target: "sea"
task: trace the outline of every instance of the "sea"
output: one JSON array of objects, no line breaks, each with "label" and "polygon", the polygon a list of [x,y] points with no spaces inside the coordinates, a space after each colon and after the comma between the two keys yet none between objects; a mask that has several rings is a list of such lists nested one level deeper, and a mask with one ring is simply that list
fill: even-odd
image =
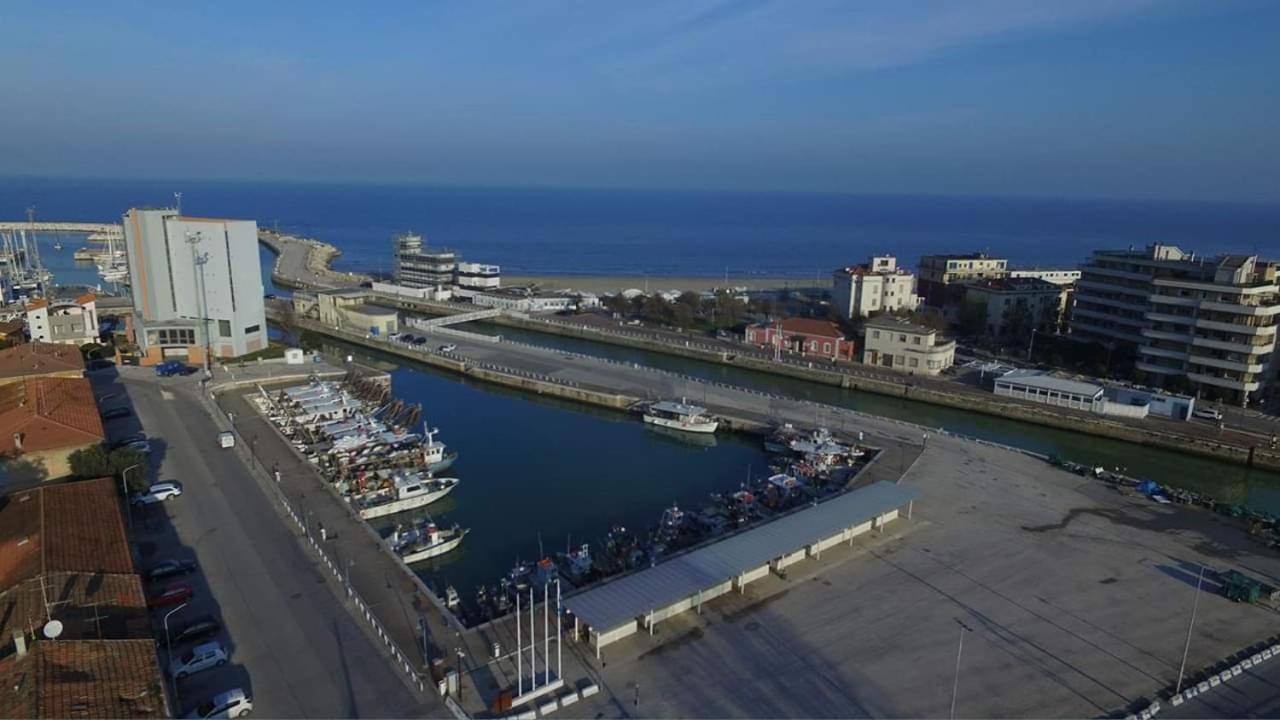
[{"label": "sea", "polygon": [[387,273],[392,269],[391,238],[410,229],[424,235],[430,245],[457,249],[466,259],[500,265],[508,275],[600,275],[811,278],[828,276],[832,269],[865,260],[871,254],[890,253],[910,267],[924,254],[988,252],[1021,267],[1076,266],[1095,248],[1122,248],[1160,242],[1207,255],[1230,251],[1280,259],[1280,205],[1223,204],[1072,199],[622,190],[456,188],[420,185],[77,179],[0,177],[0,219],[20,220],[33,205],[38,219],[113,222],[131,206],[170,206],[181,191],[183,211],[195,215],[257,219],[259,224],[331,242],[344,252],[335,265],[340,269]]}]

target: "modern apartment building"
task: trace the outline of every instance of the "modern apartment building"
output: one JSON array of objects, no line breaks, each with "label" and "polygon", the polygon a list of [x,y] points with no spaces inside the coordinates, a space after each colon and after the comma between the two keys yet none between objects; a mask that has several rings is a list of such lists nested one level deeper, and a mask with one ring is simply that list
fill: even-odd
[{"label": "modern apartment building", "polygon": [[963,284],[979,280],[1004,278],[1007,274],[1008,260],[1003,258],[993,258],[984,253],[929,255],[921,258],[917,292],[926,304],[940,308],[957,305],[964,297]]},{"label": "modern apartment building", "polygon": [[124,215],[123,222],[133,300],[135,340],[143,351],[143,364],[154,364],[171,357],[202,363],[207,346],[215,357],[236,357],[267,347],[268,339],[264,308],[264,295],[258,253],[257,223],[253,221],[185,217],[173,209],[133,209]]},{"label": "modern apartment building", "polygon": [[1172,246],[1154,244],[1142,250],[1095,251],[1081,271],[1071,325],[1074,336],[1107,344],[1135,346],[1137,369],[1149,375],[1151,384],[1163,384],[1175,377],[1185,377],[1200,396],[1245,405],[1270,381],[1280,307],[1280,290],[1276,283],[1276,265],[1253,256],[1231,255],[1204,258]]},{"label": "modern apartment building", "polygon": [[918,307],[920,299],[915,292],[915,277],[911,272],[899,269],[894,256],[873,256],[868,263],[838,269],[833,274],[832,306],[843,318],[865,317],[877,312],[912,311]]},{"label": "modern apartment building", "polygon": [[412,233],[405,233],[394,238],[394,252],[396,263],[396,280],[398,284],[409,287],[422,288],[430,288],[453,285],[457,274],[459,257],[455,251],[445,249],[431,250],[426,248],[423,236]]}]

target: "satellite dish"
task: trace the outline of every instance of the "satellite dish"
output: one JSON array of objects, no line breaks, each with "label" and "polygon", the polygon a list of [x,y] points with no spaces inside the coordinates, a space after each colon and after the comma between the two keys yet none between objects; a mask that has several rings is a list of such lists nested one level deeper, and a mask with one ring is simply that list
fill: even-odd
[{"label": "satellite dish", "polygon": [[48,639],[52,640],[57,638],[62,634],[64,627],[62,621],[56,620],[50,620],[43,628],[43,635]]}]

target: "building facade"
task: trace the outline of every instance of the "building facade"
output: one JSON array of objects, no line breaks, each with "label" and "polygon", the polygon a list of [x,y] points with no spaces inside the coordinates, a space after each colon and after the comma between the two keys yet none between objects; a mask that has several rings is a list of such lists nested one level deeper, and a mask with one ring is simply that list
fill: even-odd
[{"label": "building facade", "polygon": [[460,262],[457,264],[456,279],[456,285],[462,288],[480,290],[493,290],[501,287],[501,266],[476,263]]},{"label": "building facade", "polygon": [[97,341],[99,337],[95,295],[87,293],[74,298],[60,299],[42,298],[28,301],[26,305],[27,326],[33,341],[74,345],[78,346]]},{"label": "building facade", "polygon": [[944,308],[958,304],[964,297],[964,284],[985,279],[998,279],[1007,276],[1008,259],[991,257],[984,253],[961,254],[927,255],[920,259],[917,292],[926,304],[935,307]]},{"label": "building facade", "polygon": [[397,283],[409,287],[435,287],[454,285],[460,257],[454,251],[446,249],[428,250],[422,235],[407,233],[395,237],[393,246],[396,265],[395,275]]},{"label": "building facade", "polygon": [[836,270],[833,274],[832,307],[844,318],[866,317],[879,312],[912,311],[919,307],[920,299],[915,292],[915,276],[908,271],[899,269],[894,256],[873,256],[867,264],[846,267]]},{"label": "building facade", "polygon": [[1074,286],[1075,282],[1080,279],[1082,271],[1078,269],[1050,269],[1017,269],[1009,270],[1006,277],[1014,279],[1034,278],[1062,286]]},{"label": "building facade", "polygon": [[124,215],[123,222],[133,301],[135,337],[143,353],[143,364],[154,364],[170,358],[202,362],[207,347],[215,357],[238,357],[267,347],[268,339],[264,308],[264,296],[258,252],[257,224],[253,221],[198,218],[179,215],[175,209],[132,209]]},{"label": "building facade", "polygon": [[1255,256],[1225,255],[1205,259],[1175,247],[1155,244],[1142,250],[1094,251],[1078,283],[1071,323],[1073,335],[1113,346],[1128,345],[1136,350],[1135,368],[1148,376],[1148,383],[1163,386],[1183,377],[1198,396],[1244,405],[1264,391],[1273,374],[1272,359],[1276,346],[1277,317],[1280,313],[1280,290],[1276,282],[1276,263],[1261,261]]},{"label": "building facade", "polygon": [[985,333],[991,337],[997,338],[1029,336],[1032,330],[1042,333],[1057,333],[1059,329],[1067,291],[1061,286],[1035,278],[1001,278],[974,282],[966,285],[964,302],[982,306],[986,312]]},{"label": "building facade", "polygon": [[798,318],[786,318],[780,322],[752,325],[747,328],[745,334],[746,342],[764,348],[776,348],[800,353],[806,356],[851,361],[856,358],[856,344],[854,340],[847,338],[836,323],[825,320]]},{"label": "building facade", "polygon": [[863,363],[912,374],[937,375],[954,364],[955,342],[938,336],[937,331],[929,327],[916,324],[894,316],[883,315],[867,321],[864,325],[864,340]]}]

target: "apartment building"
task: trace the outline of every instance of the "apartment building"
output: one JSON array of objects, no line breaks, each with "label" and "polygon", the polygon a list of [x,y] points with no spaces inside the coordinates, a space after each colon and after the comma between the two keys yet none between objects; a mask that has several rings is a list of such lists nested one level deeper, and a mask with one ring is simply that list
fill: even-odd
[{"label": "apartment building", "polygon": [[991,257],[984,253],[946,254],[922,256],[919,267],[919,279],[916,291],[929,306],[941,308],[957,305],[964,297],[964,284],[980,280],[1004,278],[1007,274],[1008,259]]},{"label": "apartment building", "polygon": [[939,337],[937,331],[929,327],[913,323],[903,318],[883,314],[866,322],[864,326],[864,344],[863,363],[883,367],[910,374],[937,375],[953,365],[956,346],[954,341]]},{"label": "apartment building", "polygon": [[1207,259],[1171,246],[1155,244],[1141,250],[1095,251],[1085,266],[1077,290],[1071,326],[1076,337],[1137,349],[1136,368],[1149,375],[1151,384],[1163,384],[1178,376],[1186,379],[1200,396],[1245,405],[1267,385],[1272,374],[1271,358],[1276,346],[1277,316],[1280,312],[1280,290],[1276,283],[1276,265],[1253,256],[1223,255]]},{"label": "apartment building", "polygon": [[877,312],[912,311],[919,307],[920,299],[915,292],[915,275],[909,271],[898,268],[895,256],[872,256],[869,263],[837,269],[833,274],[832,306],[843,318],[865,317]]},{"label": "apartment building", "polygon": [[1077,269],[1047,268],[1043,269],[1035,268],[1008,270],[1007,277],[1014,279],[1033,278],[1042,280],[1061,286],[1072,286],[1080,279],[1082,271]]},{"label": "apartment building", "polygon": [[96,308],[96,296],[92,293],[85,293],[73,298],[43,298],[28,300],[25,306],[27,324],[32,341],[74,345],[78,346],[98,341],[99,329]]},{"label": "apartment building", "polygon": [[1034,329],[1040,333],[1058,333],[1067,291],[1064,287],[1036,278],[1000,278],[969,283],[965,287],[965,302],[984,306],[986,316],[985,331],[991,337],[1021,336],[1027,335]]},{"label": "apartment building", "polygon": [[143,364],[155,364],[171,357],[202,363],[207,348],[216,357],[238,357],[267,347],[268,340],[263,288],[258,253],[258,233],[256,221],[201,218],[180,215],[176,209],[133,209],[124,214],[123,223],[133,301],[135,339],[143,353]]}]

